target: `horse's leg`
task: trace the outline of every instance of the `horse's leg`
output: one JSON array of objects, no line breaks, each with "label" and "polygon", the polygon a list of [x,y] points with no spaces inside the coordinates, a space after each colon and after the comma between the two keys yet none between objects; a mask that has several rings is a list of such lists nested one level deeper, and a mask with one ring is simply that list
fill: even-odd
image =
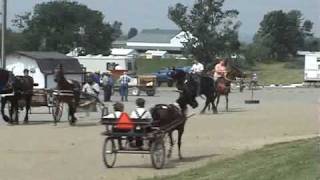
[{"label": "horse's leg", "polygon": [[172,131],[168,133],[169,138],[170,142],[170,148],[169,148],[167,157],[170,158],[171,158],[172,154],[172,152],[174,144],[172,135]]},{"label": "horse's leg", "polygon": [[[19,119],[18,114],[19,114],[18,99],[16,98],[15,97],[12,101],[11,108],[11,118],[13,122],[13,119],[15,124],[19,124]],[[13,116],[15,117],[12,117]]]},{"label": "horse's leg", "polygon": [[206,97],[206,100],[204,108],[202,109],[200,113],[202,114],[205,113],[206,110],[210,102],[210,101],[209,97]]},{"label": "horse's leg", "polygon": [[228,113],[228,94],[225,95],[226,101],[226,110]]},{"label": "horse's leg", "polygon": [[4,111],[7,100],[7,98],[6,97],[2,97],[1,100],[1,111],[2,117],[5,122],[10,122],[10,118],[5,114],[5,111]]},{"label": "horse's leg", "polygon": [[211,99],[212,110],[214,114],[217,114],[217,108],[214,102],[215,102],[215,98],[217,97],[213,96]]},{"label": "horse's leg", "polygon": [[217,98],[216,96],[217,99],[215,107],[216,106],[217,109],[218,107],[218,106],[220,98],[220,94],[217,94]]},{"label": "horse's leg", "polygon": [[70,102],[68,103],[69,109],[69,116],[68,114],[69,118],[72,118],[69,120],[70,124],[71,125],[75,125],[75,123],[77,119],[74,114],[75,114],[75,103],[74,102]]},{"label": "horse's leg", "polygon": [[178,153],[180,161],[182,159],[183,159],[181,152],[182,137],[184,130],[184,123],[181,128],[178,129]]},{"label": "horse's leg", "polygon": [[26,112],[24,120],[24,124],[25,122],[26,124],[29,123],[29,117],[28,119],[30,109],[31,107],[31,96],[28,96],[25,98],[26,102]]}]

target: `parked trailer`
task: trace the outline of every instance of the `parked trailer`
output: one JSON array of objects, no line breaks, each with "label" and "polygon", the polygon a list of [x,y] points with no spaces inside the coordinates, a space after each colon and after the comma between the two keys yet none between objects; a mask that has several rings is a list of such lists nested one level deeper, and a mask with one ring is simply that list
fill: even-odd
[{"label": "parked trailer", "polygon": [[306,82],[310,82],[315,81],[320,82],[320,52],[311,52],[307,54],[305,54],[305,62],[304,77],[304,81]]}]

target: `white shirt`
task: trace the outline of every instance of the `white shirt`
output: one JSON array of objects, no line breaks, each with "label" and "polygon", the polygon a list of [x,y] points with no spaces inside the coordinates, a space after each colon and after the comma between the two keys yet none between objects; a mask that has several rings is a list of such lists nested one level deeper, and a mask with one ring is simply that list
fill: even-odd
[{"label": "white shirt", "polygon": [[98,84],[97,83],[93,83],[91,86],[89,83],[87,83],[83,86],[82,90],[83,92],[93,95],[97,95],[95,92],[95,91],[99,93],[100,92],[100,88]]},{"label": "white shirt", "polygon": [[131,112],[130,118],[136,119],[140,117],[139,116],[143,115],[143,116],[139,118],[144,119],[148,119],[152,120],[152,117],[149,111],[143,108],[136,108],[135,110]]},{"label": "white shirt", "polygon": [[116,118],[117,119],[121,117],[119,116],[123,113],[119,111],[115,111],[114,113],[111,113],[103,117],[104,118],[111,118],[109,119]]},{"label": "white shirt", "polygon": [[191,72],[194,73],[201,73],[204,69],[204,68],[203,64],[202,64],[198,62],[199,63],[193,64],[193,66],[191,68]]}]

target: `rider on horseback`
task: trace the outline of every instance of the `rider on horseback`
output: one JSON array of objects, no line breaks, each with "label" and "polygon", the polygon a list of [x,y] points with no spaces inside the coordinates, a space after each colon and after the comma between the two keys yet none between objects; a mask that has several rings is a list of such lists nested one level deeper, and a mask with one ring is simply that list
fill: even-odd
[{"label": "rider on horseback", "polygon": [[204,68],[203,64],[199,62],[196,60],[194,60],[194,63],[191,68],[191,75],[197,83],[197,95],[200,95],[200,76],[202,73],[204,69]]},{"label": "rider on horseback", "polygon": [[222,78],[224,78],[226,74],[227,70],[226,72],[226,67],[227,63],[225,59],[219,59],[219,63],[216,64],[214,70],[213,69],[214,76],[213,76],[215,81],[217,81],[217,79]]}]

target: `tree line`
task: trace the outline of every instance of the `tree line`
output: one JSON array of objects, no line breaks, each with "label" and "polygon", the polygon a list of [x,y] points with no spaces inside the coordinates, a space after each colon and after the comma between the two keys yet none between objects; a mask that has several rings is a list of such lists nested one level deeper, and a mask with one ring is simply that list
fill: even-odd
[{"label": "tree line", "polygon": [[[294,10],[287,12],[280,10],[273,11],[266,14],[262,20],[251,44],[240,43],[238,33],[241,23],[237,18],[239,13],[236,9],[226,10],[223,7],[225,0],[196,0],[190,9],[185,5],[178,3],[168,8],[168,18],[172,21],[182,30],[186,32],[187,42],[184,43],[184,54],[188,56],[192,55],[193,57],[207,65],[213,62],[219,57],[224,57],[229,58],[234,54],[242,55],[245,57],[243,61],[248,64],[253,64],[257,61],[265,61],[270,59],[279,60],[286,60],[295,56],[298,50],[320,51],[320,40],[312,34],[313,24],[310,20],[304,20],[303,15],[300,11]],[[77,2],[67,1],[52,1],[37,4],[32,11],[21,15],[16,15],[13,24],[19,31],[8,30],[6,43],[8,52],[19,50],[34,51],[57,51],[62,53],[66,53],[76,47],[81,47],[85,50],[84,54],[102,54],[107,55],[110,53],[111,43],[121,36],[126,36],[125,39],[135,36],[139,31],[135,28],[131,28],[127,35],[123,35],[121,28],[122,23],[118,21],[111,23],[105,22],[104,16],[101,12],[90,9],[86,6]]]}]

